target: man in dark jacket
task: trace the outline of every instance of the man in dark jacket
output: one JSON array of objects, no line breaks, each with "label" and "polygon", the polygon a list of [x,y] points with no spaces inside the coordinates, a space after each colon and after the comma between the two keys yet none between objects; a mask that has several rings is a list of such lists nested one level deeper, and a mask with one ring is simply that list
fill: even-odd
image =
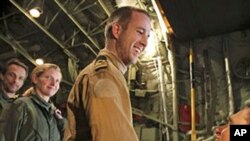
[{"label": "man in dark jacket", "polygon": [[28,75],[28,67],[18,59],[10,59],[2,69],[2,73],[0,87],[0,116],[2,112],[2,111],[10,105],[18,96],[16,93],[23,85]]},{"label": "man in dark jacket", "polygon": [[11,141],[60,141],[62,138],[64,130],[64,125],[65,119],[61,116],[61,112],[56,108],[50,98],[56,94],[60,87],[60,83],[62,79],[61,69],[56,64],[44,63],[46,64],[36,66],[33,70],[31,74],[31,78],[33,86],[32,90],[28,89],[28,94],[26,93],[24,97],[19,98],[13,102],[7,111],[4,117],[6,122],[3,127],[5,127],[1,136],[0,132],[0,140]]}]

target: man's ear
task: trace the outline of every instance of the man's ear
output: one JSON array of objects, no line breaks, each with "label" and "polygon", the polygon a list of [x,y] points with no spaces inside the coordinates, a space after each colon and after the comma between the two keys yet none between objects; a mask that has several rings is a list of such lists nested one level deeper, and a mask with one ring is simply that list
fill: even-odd
[{"label": "man's ear", "polygon": [[36,84],[37,82],[38,77],[36,75],[32,75],[31,77],[32,83]]},{"label": "man's ear", "polygon": [[119,36],[121,32],[122,28],[120,24],[116,23],[115,22],[112,26],[112,33],[115,39],[117,39]]}]

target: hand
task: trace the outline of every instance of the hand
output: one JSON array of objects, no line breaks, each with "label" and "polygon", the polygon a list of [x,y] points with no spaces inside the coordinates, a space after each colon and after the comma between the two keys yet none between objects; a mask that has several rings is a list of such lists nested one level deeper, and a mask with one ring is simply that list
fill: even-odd
[{"label": "hand", "polygon": [[225,125],[220,126],[215,129],[215,141],[229,141],[229,124],[225,124]]},{"label": "hand", "polygon": [[[226,130],[229,125],[227,124],[223,125],[222,125],[216,128],[215,131],[215,135],[216,141],[222,141],[222,136],[225,136],[224,134],[224,130]],[[222,135],[222,134],[223,134],[224,135]]]},{"label": "hand", "polygon": [[61,119],[63,119],[62,113],[59,109],[55,109],[54,112],[54,113],[56,117],[56,118]]}]

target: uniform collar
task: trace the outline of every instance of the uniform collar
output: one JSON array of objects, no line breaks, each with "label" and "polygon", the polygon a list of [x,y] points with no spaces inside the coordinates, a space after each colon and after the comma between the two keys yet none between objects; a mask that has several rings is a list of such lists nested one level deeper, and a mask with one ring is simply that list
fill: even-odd
[{"label": "uniform collar", "polygon": [[99,55],[103,55],[109,58],[109,60],[123,73],[121,74],[125,74],[127,70],[127,66],[116,56],[110,51],[104,48],[104,49],[101,50],[98,55],[99,57]]},{"label": "uniform collar", "polygon": [[53,105],[51,101],[47,102],[41,98],[41,97],[34,93],[32,93],[31,98],[33,101],[39,105],[44,108],[49,112],[51,112],[51,111],[53,107]]},{"label": "uniform collar", "polygon": [[1,89],[0,91],[0,97],[2,97],[2,99],[6,100],[8,102],[12,102],[19,97],[17,96],[19,95],[15,95],[12,97],[7,96]]}]

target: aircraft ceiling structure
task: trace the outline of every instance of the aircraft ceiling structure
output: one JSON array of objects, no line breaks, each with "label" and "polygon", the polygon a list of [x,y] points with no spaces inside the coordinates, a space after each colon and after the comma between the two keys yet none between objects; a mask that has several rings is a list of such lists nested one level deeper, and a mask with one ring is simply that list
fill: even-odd
[{"label": "aircraft ceiling structure", "polygon": [[[115,10],[118,6],[131,3],[139,5],[144,5],[150,2],[148,1],[133,1],[113,0],[109,1],[103,0],[25,0],[21,1],[15,0],[3,0],[1,3],[0,31],[1,29],[0,40],[1,49],[0,52],[0,60],[5,61],[10,58],[14,57],[21,58],[25,63],[29,65],[31,69],[36,65],[35,59],[42,58],[47,62],[57,63],[61,68],[63,72],[63,84],[71,86],[78,72],[93,60],[97,54],[104,46],[104,29],[105,23],[111,12]],[[29,10],[35,7],[40,9],[41,15],[37,18],[32,17],[29,13]]]}]

